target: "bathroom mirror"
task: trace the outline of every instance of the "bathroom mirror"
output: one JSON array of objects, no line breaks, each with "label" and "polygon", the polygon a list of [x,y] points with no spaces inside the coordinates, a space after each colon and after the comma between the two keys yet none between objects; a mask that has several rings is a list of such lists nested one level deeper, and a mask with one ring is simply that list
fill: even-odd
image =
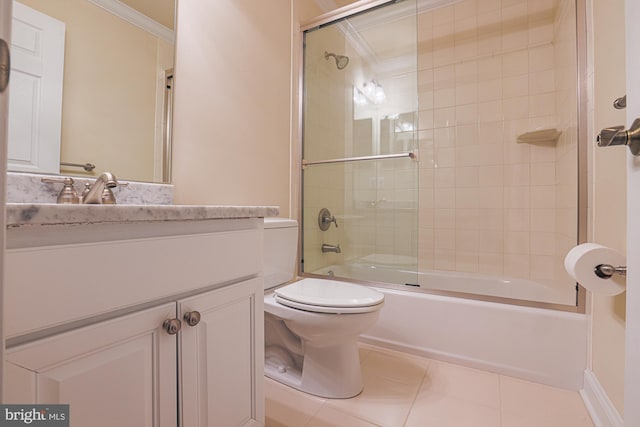
[{"label": "bathroom mirror", "polygon": [[[96,176],[105,171],[111,171],[120,179],[153,182],[168,182],[170,165],[171,110],[174,54],[175,0],[22,0],[14,6],[12,77],[9,135],[9,170],[64,175]],[[56,117],[46,100],[52,91],[47,88],[47,76],[34,76],[28,68],[32,62],[28,55],[39,56],[38,49],[45,54],[57,43],[60,48],[56,53],[60,64],[58,98],[53,100],[60,111]],[[32,165],[47,156],[53,159],[44,167]],[[43,57],[43,67],[56,62]],[[89,172],[80,166],[87,164],[96,165]],[[49,27],[60,34],[49,35]],[[59,150],[54,144],[59,134]],[[28,67],[20,71],[16,67]]]}]

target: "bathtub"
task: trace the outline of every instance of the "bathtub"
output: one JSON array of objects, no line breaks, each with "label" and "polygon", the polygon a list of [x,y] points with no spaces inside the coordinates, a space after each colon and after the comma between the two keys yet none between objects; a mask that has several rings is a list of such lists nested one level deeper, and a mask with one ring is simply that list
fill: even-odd
[{"label": "bathtub", "polygon": [[[385,304],[375,325],[360,338],[362,342],[389,348],[426,357],[463,365],[575,391],[582,389],[584,373],[587,361],[587,318],[584,314],[482,301],[373,286],[371,287],[385,294]],[[316,274],[325,274],[331,269],[336,277],[345,277],[343,268],[352,269],[362,268],[372,276],[360,275],[361,280],[383,281],[387,278],[383,275],[390,272],[380,268],[372,269],[362,265],[353,264],[346,266],[334,266],[319,270]],[[431,279],[467,287],[455,289],[464,292],[471,292],[473,286],[486,286],[488,283],[474,282],[472,277],[463,276],[464,280],[455,280],[452,274],[443,276],[432,275]],[[412,277],[414,283],[416,274],[407,270],[407,278]],[[537,287],[533,287],[526,292],[534,292]]]},{"label": "bathtub", "polygon": [[385,304],[375,325],[360,338],[363,342],[435,359],[446,361],[575,391],[582,389],[587,359],[587,315],[560,311],[519,306],[374,287],[385,295]]},{"label": "bathtub", "polygon": [[342,265],[333,265],[314,271],[314,274],[331,276],[374,282],[381,282],[405,285],[418,285],[423,289],[474,294],[530,301],[538,301],[556,304],[571,305],[575,304],[575,290],[573,286],[569,286],[565,289],[556,289],[544,284],[520,278],[507,278],[482,274],[447,271],[438,271],[416,272],[416,265],[402,260],[409,257],[399,257],[400,262],[395,264],[378,262],[387,258],[376,258],[374,263],[370,256]]}]

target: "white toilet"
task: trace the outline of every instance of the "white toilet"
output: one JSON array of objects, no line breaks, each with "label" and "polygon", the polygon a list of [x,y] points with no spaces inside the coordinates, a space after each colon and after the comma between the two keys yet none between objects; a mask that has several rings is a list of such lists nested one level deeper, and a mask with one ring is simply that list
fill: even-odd
[{"label": "white toilet", "polygon": [[348,398],[359,394],[363,389],[357,343],[358,336],[376,321],[384,301],[384,294],[364,286],[326,279],[306,278],[281,287],[276,287],[294,278],[298,238],[298,226],[296,221],[276,218],[267,218],[264,223],[265,267],[265,293],[264,300],[265,322],[265,375],[275,380],[310,394],[330,398]]}]

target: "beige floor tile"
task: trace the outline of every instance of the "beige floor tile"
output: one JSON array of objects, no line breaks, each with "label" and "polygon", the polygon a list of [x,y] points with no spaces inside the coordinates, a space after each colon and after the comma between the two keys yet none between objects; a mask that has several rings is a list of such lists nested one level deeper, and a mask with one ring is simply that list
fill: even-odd
[{"label": "beige floor tile", "polygon": [[428,366],[428,360],[413,356],[400,354],[395,352],[393,353],[377,351],[372,350],[365,360],[361,364],[364,379],[365,378],[376,376],[381,377],[409,384],[421,384],[424,377]]},{"label": "beige floor tile", "polygon": [[367,345],[360,345],[360,354],[365,388],[360,395],[350,399],[325,399],[303,393],[265,377],[266,427],[403,427],[594,427],[578,393],[559,389],[478,370]]},{"label": "beige floor tile", "polygon": [[434,393],[420,393],[410,411],[405,427],[500,427],[500,413],[499,409],[490,407],[473,402],[463,400]]},{"label": "beige floor tile", "polygon": [[325,401],[325,399],[303,393],[265,377],[264,389],[265,399],[266,427],[297,427],[305,426],[308,421],[316,414]]},{"label": "beige floor tile", "polygon": [[328,399],[326,405],[384,427],[399,427],[403,425],[421,384],[407,384],[381,377],[373,376],[364,378],[364,391],[359,395],[350,399]]},{"label": "beige floor tile", "polygon": [[499,379],[499,375],[487,372],[438,361],[431,361],[421,388],[421,394],[435,393],[449,398],[453,398],[482,405],[496,409],[500,407]]},{"label": "beige floor tile", "polygon": [[376,427],[377,425],[366,421],[336,409],[327,405],[323,405],[318,412],[308,423],[305,427]]},{"label": "beige floor tile", "polygon": [[539,384],[504,376],[500,376],[502,412],[502,427],[532,427],[536,426],[555,427],[592,427],[593,423],[578,393],[574,391],[563,390]]}]

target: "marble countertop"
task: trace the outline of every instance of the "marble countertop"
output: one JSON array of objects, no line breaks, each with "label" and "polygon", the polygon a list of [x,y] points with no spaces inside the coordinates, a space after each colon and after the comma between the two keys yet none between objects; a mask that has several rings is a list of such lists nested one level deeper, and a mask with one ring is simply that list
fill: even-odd
[{"label": "marble countertop", "polygon": [[184,221],[218,219],[247,218],[279,216],[279,208],[272,206],[174,205],[133,205],[129,204],[113,205],[69,205],[38,203],[6,203],[6,219],[7,227],[15,227],[41,225],[85,224],[106,223],[117,223],[163,221]]}]

